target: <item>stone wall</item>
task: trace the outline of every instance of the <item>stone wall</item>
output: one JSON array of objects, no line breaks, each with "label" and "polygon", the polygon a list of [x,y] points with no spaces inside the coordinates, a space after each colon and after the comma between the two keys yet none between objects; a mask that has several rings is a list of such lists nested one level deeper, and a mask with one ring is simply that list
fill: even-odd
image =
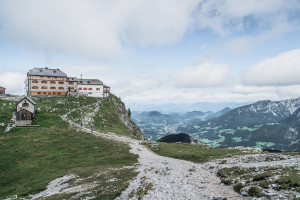
[{"label": "stone wall", "polygon": [[32,121],[33,120],[19,120],[17,121],[16,122],[16,126],[26,126],[31,125]]}]

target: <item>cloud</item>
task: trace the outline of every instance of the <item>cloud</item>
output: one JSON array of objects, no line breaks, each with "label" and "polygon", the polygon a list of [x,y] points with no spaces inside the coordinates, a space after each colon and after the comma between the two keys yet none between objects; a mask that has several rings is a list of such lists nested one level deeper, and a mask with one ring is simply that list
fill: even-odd
[{"label": "cloud", "polygon": [[190,0],[186,1],[176,0],[147,0],[143,1],[133,0],[101,1],[88,0],[84,1],[62,0],[39,1],[39,0],[18,1],[5,0],[0,2],[0,23],[3,34],[15,41],[56,51],[61,51],[99,58],[105,58],[122,54],[126,45],[171,44],[181,39],[192,22],[193,24],[192,13],[199,0]]},{"label": "cloud", "polygon": [[251,49],[260,45],[264,42],[278,37],[291,29],[288,24],[284,23],[280,23],[276,25],[275,26],[275,27],[268,31],[268,32],[253,36],[245,36],[238,38],[233,39],[228,42],[225,46],[227,46],[229,50],[235,53],[242,53],[246,52]]},{"label": "cloud", "polygon": [[232,0],[212,0],[208,1],[205,1],[199,5],[199,11],[195,13],[195,23],[198,28],[203,29],[208,29],[226,38],[230,39],[230,41],[225,43],[225,47],[234,53],[243,53],[262,44],[267,41],[277,38],[299,26],[299,15],[298,15],[300,8],[300,1],[294,0],[287,2],[283,0],[248,0],[243,2]]},{"label": "cloud", "polygon": [[246,34],[261,30],[265,33],[275,28],[279,21],[288,24],[291,19],[296,17],[300,7],[300,2],[296,0],[291,0],[287,3],[283,0],[250,0],[241,2],[229,0],[185,0],[126,0],[104,1],[87,0],[83,1],[63,0],[47,0],[43,1],[35,0],[20,1],[8,0],[1,0],[0,5],[0,20],[1,34],[17,43],[25,44],[31,47],[44,49],[55,52],[61,52],[84,56],[99,58],[110,58],[117,55],[121,55],[133,46],[161,45],[179,42],[188,31],[211,29],[215,32],[224,35],[239,32]]},{"label": "cloud", "polygon": [[232,90],[233,93],[249,94],[258,93],[276,93],[277,91],[278,90],[274,87],[265,87],[251,86],[239,85],[235,85]]},{"label": "cloud", "polygon": [[205,61],[197,65],[186,67],[180,70],[178,70],[174,72],[172,77],[174,82],[176,86],[183,87],[197,87],[214,86],[218,86],[222,85],[225,81],[230,71],[230,67],[225,64],[215,63],[217,62],[211,61]]},{"label": "cloud", "polygon": [[9,94],[14,94],[21,95],[25,94],[25,84],[26,74],[25,74],[18,72],[3,72],[5,73],[0,73],[0,84],[1,86],[6,88],[6,93]]},{"label": "cloud", "polygon": [[300,78],[299,80],[300,73],[300,69],[299,65],[300,61],[300,49],[296,49],[291,51],[282,53],[275,57],[268,58],[253,66],[244,73],[242,82],[247,85],[266,86],[276,86],[293,85],[300,84]]},{"label": "cloud", "polygon": [[282,21],[284,18],[286,23],[292,18],[295,17],[295,13],[299,10],[300,6],[300,2],[296,0],[292,0],[288,3],[283,0],[248,0],[243,2],[230,0],[211,0],[209,1],[205,1],[199,5],[199,11],[194,15],[197,19],[198,25],[202,28],[210,28],[216,32],[220,34],[228,34],[232,32],[255,31],[258,29],[267,30],[272,29],[276,25],[278,21]]}]

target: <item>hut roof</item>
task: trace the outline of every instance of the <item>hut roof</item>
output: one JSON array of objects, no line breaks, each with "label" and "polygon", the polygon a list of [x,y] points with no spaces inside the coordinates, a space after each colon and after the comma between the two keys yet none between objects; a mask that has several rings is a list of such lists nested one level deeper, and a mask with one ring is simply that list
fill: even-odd
[{"label": "hut roof", "polygon": [[34,105],[36,105],[36,104],[30,97],[26,96],[20,100],[17,104],[18,104],[25,99],[26,99]]},{"label": "hut roof", "polygon": [[78,79],[78,84],[81,85],[103,85],[103,82],[98,79]]},{"label": "hut roof", "polygon": [[47,68],[35,68],[31,69],[28,73],[28,75],[33,75],[44,76],[48,76],[63,77],[67,77],[67,75],[59,69],[52,69],[45,67]]}]

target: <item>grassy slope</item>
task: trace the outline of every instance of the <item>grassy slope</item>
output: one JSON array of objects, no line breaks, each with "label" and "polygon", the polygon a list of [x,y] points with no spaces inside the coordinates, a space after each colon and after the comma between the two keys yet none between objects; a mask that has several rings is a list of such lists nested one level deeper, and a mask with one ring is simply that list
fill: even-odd
[{"label": "grassy slope", "polygon": [[[36,102],[41,111],[37,113],[35,123],[41,125],[38,127],[16,128],[7,133],[0,132],[0,199],[17,194],[25,197],[29,194],[37,193],[39,191],[44,190],[49,182],[56,178],[72,173],[76,174],[83,178],[92,176],[96,173],[103,172],[107,175],[98,177],[99,186],[95,188],[93,192],[97,192],[97,196],[102,199],[111,199],[120,193],[126,186],[126,182],[134,177],[135,173],[133,169],[125,169],[111,170],[111,168],[118,168],[125,166],[132,165],[137,162],[137,156],[129,153],[129,147],[123,144],[101,139],[84,132],[78,132],[60,119],[60,115],[73,108],[91,104],[98,100],[91,98],[81,98],[77,99],[69,97],[65,102],[65,105],[58,105],[57,102],[65,99],[61,98],[47,98],[37,99]],[[6,111],[1,113],[1,119],[5,119],[11,117],[11,107],[0,108]],[[117,180],[113,182],[105,182],[113,177]],[[85,181],[95,181],[92,177]],[[104,190],[110,187],[114,189]],[[61,196],[57,198],[65,198]]]},{"label": "grassy slope", "polygon": [[5,124],[4,126],[0,125],[0,133],[5,131],[5,129],[10,120],[12,116],[12,110],[15,109],[15,103],[17,102],[11,102],[6,100],[0,99],[0,123],[4,123]]},{"label": "grassy slope", "polygon": [[190,161],[197,163],[201,163],[209,161],[213,159],[220,158],[229,157],[235,155],[239,155],[246,154],[235,149],[215,148],[209,147],[206,145],[197,144],[197,145],[192,144],[176,143],[155,143],[158,145],[149,145],[148,147],[154,152],[160,155],[174,158],[179,159]]},{"label": "grassy slope", "polygon": [[[93,118],[93,121],[91,121],[87,124],[85,124],[85,127],[94,128],[92,129],[97,130],[105,133],[110,132],[116,133],[116,134],[128,136],[132,138],[136,138],[131,132],[122,122],[119,118],[118,114],[116,112],[114,105],[111,100],[111,98],[115,98],[117,102],[121,102],[120,101],[116,96],[112,95],[111,96],[111,97],[105,99],[99,103],[99,110]],[[68,115],[68,119],[69,118],[80,124],[82,120],[86,115],[96,109],[94,104],[90,104],[89,107],[82,108],[78,110],[76,110]]]}]

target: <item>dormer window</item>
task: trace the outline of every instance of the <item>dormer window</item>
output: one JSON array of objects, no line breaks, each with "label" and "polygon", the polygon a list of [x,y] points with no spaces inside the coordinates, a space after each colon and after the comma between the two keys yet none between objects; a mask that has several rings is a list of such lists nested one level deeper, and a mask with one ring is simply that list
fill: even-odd
[{"label": "dormer window", "polygon": [[80,81],[80,84],[84,83],[82,82],[84,81]]},{"label": "dormer window", "polygon": [[56,73],[56,70],[53,70],[53,73]]},{"label": "dormer window", "polygon": [[42,72],[44,71],[40,69],[39,71]]},{"label": "dormer window", "polygon": [[87,81],[88,84],[90,84],[90,81]]}]

